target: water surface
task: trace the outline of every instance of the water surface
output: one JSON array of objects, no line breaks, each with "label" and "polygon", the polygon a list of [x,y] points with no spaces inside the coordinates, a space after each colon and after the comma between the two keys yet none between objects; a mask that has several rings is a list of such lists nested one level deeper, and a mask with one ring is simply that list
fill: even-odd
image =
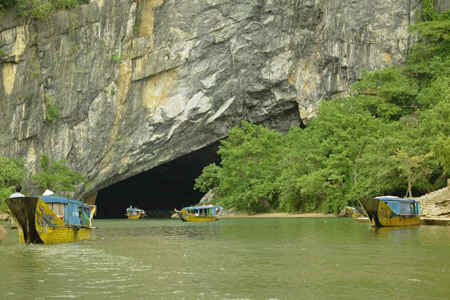
[{"label": "water surface", "polygon": [[183,223],[177,220],[156,220],[152,219],[134,220],[95,220],[96,229],[92,240],[76,243],[53,245],[34,245],[26,246],[18,243],[17,232],[11,229],[6,239],[0,242],[0,300],[59,299],[244,299],[410,299],[450,299],[450,227],[440,226],[426,226],[373,230],[366,224],[354,223],[351,219],[329,218],[259,219],[225,219],[210,223]]}]

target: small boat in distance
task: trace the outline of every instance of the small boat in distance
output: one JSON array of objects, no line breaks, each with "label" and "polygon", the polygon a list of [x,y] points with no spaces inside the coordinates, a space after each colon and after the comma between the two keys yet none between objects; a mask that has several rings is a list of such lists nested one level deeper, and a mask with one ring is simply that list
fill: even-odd
[{"label": "small boat in distance", "polygon": [[418,201],[412,199],[393,196],[382,196],[369,199],[361,200],[360,201],[368,215],[370,224],[375,227],[404,226],[417,225],[421,224],[420,215],[420,205]]},{"label": "small boat in distance", "polygon": [[51,244],[72,242],[89,239],[92,228],[92,219],[94,215],[96,207],[95,205],[88,205],[80,201],[68,199],[63,197],[47,196],[38,196],[11,198],[7,199],[6,203],[12,215],[12,218],[18,227],[19,237],[20,242],[29,244],[34,243]]},{"label": "small boat in distance", "polygon": [[131,206],[126,210],[126,214],[129,220],[130,219],[134,219],[134,220],[142,218],[145,216],[145,211],[141,209],[136,208],[136,207]]},{"label": "small boat in distance", "polygon": [[216,205],[206,205],[202,206],[193,206],[185,207],[179,211],[180,210],[174,209],[180,219],[184,222],[201,222],[214,221],[218,220],[217,216],[222,209],[223,211],[223,207]]}]

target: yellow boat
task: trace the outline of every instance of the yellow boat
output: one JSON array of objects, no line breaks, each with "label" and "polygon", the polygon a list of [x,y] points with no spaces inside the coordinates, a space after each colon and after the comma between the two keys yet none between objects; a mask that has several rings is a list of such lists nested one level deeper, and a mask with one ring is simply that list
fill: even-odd
[{"label": "yellow boat", "polygon": [[132,219],[135,220],[143,218],[145,215],[145,211],[141,209],[136,208],[136,207],[131,206],[126,210],[126,214],[128,218],[128,219]]},{"label": "yellow boat", "polygon": [[33,196],[29,197],[10,198],[6,200],[7,205],[18,228],[19,236],[19,241],[23,243],[40,243],[45,244],[66,243],[89,239],[92,228],[92,219],[95,212],[95,205],[88,205],[80,201],[67,199],[62,197],[48,196]]},{"label": "yellow boat", "polygon": [[372,226],[379,227],[402,226],[421,225],[420,212],[420,205],[418,201],[412,199],[396,197],[397,196],[382,196],[360,201],[368,215],[369,221]]},{"label": "yellow boat", "polygon": [[218,220],[217,216],[220,211],[223,210],[223,207],[216,205],[217,206],[209,205],[203,206],[192,206],[183,208],[179,212],[176,208],[175,211],[179,217],[183,222],[205,222],[214,221]]}]

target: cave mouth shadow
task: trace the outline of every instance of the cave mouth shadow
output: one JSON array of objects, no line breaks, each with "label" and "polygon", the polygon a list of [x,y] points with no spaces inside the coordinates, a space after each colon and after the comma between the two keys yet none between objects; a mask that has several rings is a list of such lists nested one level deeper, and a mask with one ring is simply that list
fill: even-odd
[{"label": "cave mouth shadow", "polygon": [[127,208],[131,205],[145,210],[149,217],[169,217],[175,207],[179,209],[186,206],[197,204],[205,193],[194,190],[195,179],[200,175],[203,168],[209,164],[214,163],[219,163],[220,159],[217,153],[219,142],[215,143],[193,152],[185,155],[167,163],[119,182],[99,191],[97,195],[96,202],[97,207],[96,218],[124,218]]}]

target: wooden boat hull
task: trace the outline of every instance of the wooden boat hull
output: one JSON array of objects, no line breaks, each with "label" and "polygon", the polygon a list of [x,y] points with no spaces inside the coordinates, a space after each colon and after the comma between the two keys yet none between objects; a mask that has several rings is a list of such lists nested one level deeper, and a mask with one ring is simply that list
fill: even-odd
[{"label": "wooden boat hull", "polygon": [[215,216],[198,216],[187,214],[184,210],[180,211],[176,210],[175,211],[180,219],[181,220],[184,222],[207,222],[216,221],[219,219]]},{"label": "wooden boat hull", "polygon": [[41,243],[46,244],[65,243],[85,240],[90,238],[91,228],[84,226],[74,226],[66,225],[63,220],[59,219],[44,201],[36,197],[24,197],[22,198],[15,198],[6,200],[8,206],[18,227],[19,237],[19,241],[23,243]]},{"label": "wooden boat hull", "polygon": [[213,216],[199,216],[183,215],[185,216],[180,216],[180,219],[185,222],[207,222],[216,221],[218,220],[217,217]]},{"label": "wooden boat hull", "polygon": [[143,216],[138,215],[132,216],[130,215],[129,214],[128,219],[135,220],[141,219]]},{"label": "wooden boat hull", "polygon": [[378,199],[369,199],[363,200],[361,202],[367,213],[369,218],[369,222],[372,226],[379,227],[388,227],[420,225],[421,223],[420,217],[416,215],[399,215],[392,211],[390,207],[383,201]]}]

